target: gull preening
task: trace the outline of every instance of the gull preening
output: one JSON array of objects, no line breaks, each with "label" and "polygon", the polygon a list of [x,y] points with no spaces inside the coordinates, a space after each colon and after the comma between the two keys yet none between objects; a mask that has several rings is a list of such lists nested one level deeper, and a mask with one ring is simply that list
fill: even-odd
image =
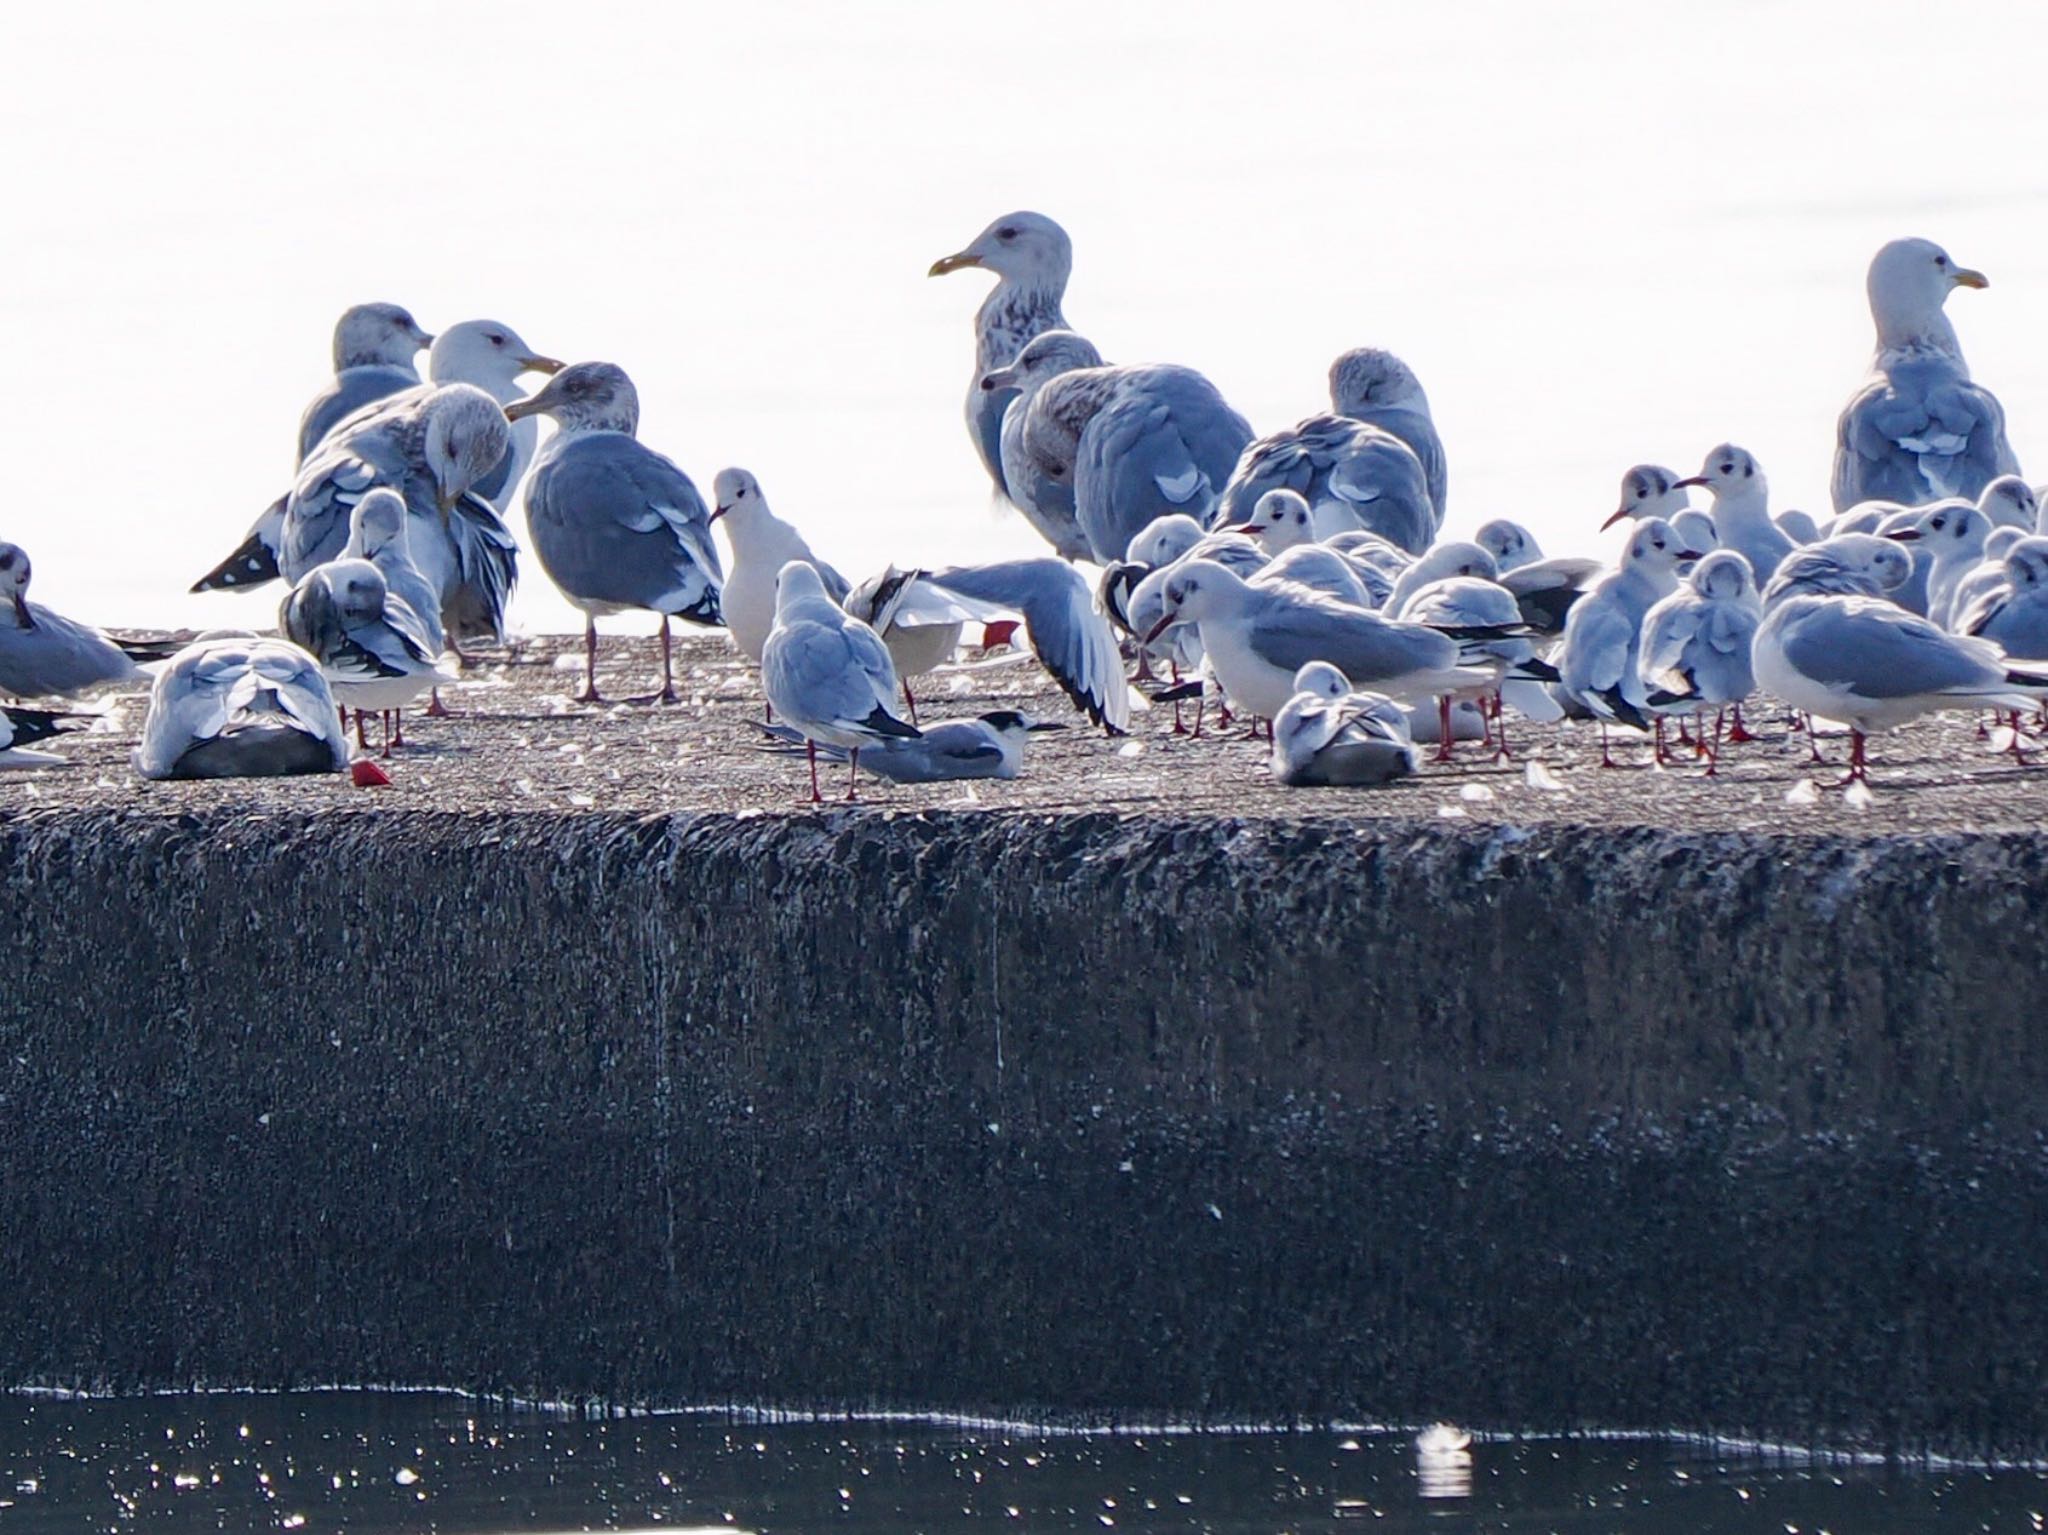
[{"label": "gull preening", "polygon": [[[342,558],[316,567],[303,576],[281,605],[279,624],[284,636],[316,659],[338,706],[356,711],[358,744],[366,744],[362,720],[367,711],[384,715],[404,709],[436,684],[453,679],[441,666],[441,650],[434,633],[406,601],[392,593],[379,566],[364,558]],[[387,720],[383,735],[383,755],[388,758],[394,741]]]},{"label": "gull preening", "polygon": [[1366,347],[1344,352],[1332,364],[1328,375],[1332,412],[1383,429],[1401,439],[1415,454],[1422,467],[1435,521],[1440,526],[1446,512],[1447,468],[1445,453],[1423,385],[1410,367],[1397,356],[1381,348]]}]

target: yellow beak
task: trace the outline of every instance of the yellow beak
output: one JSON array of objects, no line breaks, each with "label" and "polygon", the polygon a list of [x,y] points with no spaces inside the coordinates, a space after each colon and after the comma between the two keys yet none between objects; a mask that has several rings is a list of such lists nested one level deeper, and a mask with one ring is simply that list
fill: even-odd
[{"label": "yellow beak", "polygon": [[561,361],[544,355],[529,355],[518,358],[523,370],[543,373],[551,375],[559,372],[567,365]]},{"label": "yellow beak", "polygon": [[1988,279],[1979,271],[1957,267],[1951,276],[1953,285],[1979,289],[1989,288]]},{"label": "yellow beak", "polygon": [[928,276],[935,277],[968,267],[980,267],[984,265],[981,257],[973,253],[963,251],[940,258],[929,267]]}]

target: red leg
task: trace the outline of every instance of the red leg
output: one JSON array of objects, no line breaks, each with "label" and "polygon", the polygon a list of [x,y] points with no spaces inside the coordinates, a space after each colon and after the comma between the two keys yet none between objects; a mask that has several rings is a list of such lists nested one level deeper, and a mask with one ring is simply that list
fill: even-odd
[{"label": "red leg", "polygon": [[425,713],[432,718],[446,718],[451,716],[451,712],[442,701],[439,695],[437,686],[430,692],[430,703]]},{"label": "red leg", "polygon": [[1438,708],[1440,738],[1434,760],[1439,763],[1447,763],[1453,761],[1451,710],[1451,700],[1449,695],[1438,695]]},{"label": "red leg", "polygon": [[1745,727],[1740,702],[1733,706],[1733,717],[1732,726],[1727,738],[1731,743],[1742,744],[1753,741],[1757,738]]},{"label": "red leg", "polygon": [[661,618],[660,634],[663,666],[663,684],[659,698],[662,703],[676,703],[677,699],[672,680],[672,639],[669,616],[664,613]]},{"label": "red leg", "polygon": [[381,756],[387,760],[391,757],[392,743],[388,712],[379,711],[382,746]]},{"label": "red leg", "polygon": [[355,713],[355,725],[358,747],[367,752],[368,746],[365,730],[365,711],[358,709]]},{"label": "red leg", "polygon": [[1600,724],[1602,752],[1601,767],[1611,769],[1619,766],[1612,758],[1611,753],[1609,728],[1606,721],[1602,720]]},{"label": "red leg", "polygon": [[811,790],[810,802],[814,804],[822,803],[817,776],[817,763],[815,741],[806,740],[806,745],[809,762]]},{"label": "red leg", "polygon": [[590,703],[602,702],[595,679],[595,662],[597,651],[598,639],[593,616],[586,615],[586,691],[576,701]]},{"label": "red leg", "polygon": [[394,734],[394,744],[403,750],[405,744],[403,736],[402,719],[402,710],[393,710]]},{"label": "red leg", "polygon": [[906,703],[910,723],[914,725],[918,724],[916,702],[907,678],[901,686]]}]

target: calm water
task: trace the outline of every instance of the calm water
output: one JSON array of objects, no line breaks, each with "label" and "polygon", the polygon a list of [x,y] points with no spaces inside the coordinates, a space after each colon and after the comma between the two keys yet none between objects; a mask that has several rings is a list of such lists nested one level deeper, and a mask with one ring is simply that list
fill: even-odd
[{"label": "calm water", "polygon": [[1053,1436],[907,1423],[735,1424],[686,1415],[593,1421],[495,1409],[455,1396],[332,1393],[97,1401],[0,1397],[0,1531],[191,1530],[553,1531],[591,1529],[947,1532],[979,1529],[1269,1532],[1342,1529],[1732,1535],[2042,1530],[2048,1479],[2034,1472],[1913,1471],[1768,1459],[1653,1443],[1480,1443],[1468,1464],[1423,1465],[1403,1434]]}]

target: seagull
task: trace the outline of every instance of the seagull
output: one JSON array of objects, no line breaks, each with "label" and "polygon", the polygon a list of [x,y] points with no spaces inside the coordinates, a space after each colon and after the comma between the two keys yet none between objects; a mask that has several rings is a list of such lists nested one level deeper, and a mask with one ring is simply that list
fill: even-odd
[{"label": "seagull", "polygon": [[1640,520],[1623,552],[1619,568],[1573,606],[1567,618],[1562,643],[1554,659],[1560,673],[1558,690],[1565,700],[1578,703],[1602,723],[1602,767],[1614,767],[1607,737],[1608,722],[1617,721],[1637,729],[1649,729],[1652,721],[1643,713],[1648,697],[1637,670],[1643,620],[1652,606],[1676,588],[1678,565],[1703,553],[1685,548],[1668,522],[1655,517]]},{"label": "seagull", "polygon": [[1953,327],[1942,308],[1955,287],[1986,288],[1984,275],[1956,264],[1940,246],[1923,239],[1899,239],[1882,246],[1871,262],[1866,287],[1878,341],[1870,378],[1850,400],[1839,418],[1831,494],[1837,512],[1871,499],[1889,499],[1911,506],[1954,495],[1974,499],[1994,477],[2019,472],[2006,432],[2003,408],[1991,393],[1972,381]]},{"label": "seagull", "polygon": [[1313,515],[1305,498],[1295,491],[1283,488],[1266,492],[1259,499],[1249,520],[1225,531],[1240,532],[1252,538],[1270,558],[1255,578],[1261,580],[1287,579],[1303,582],[1362,606],[1380,608],[1392,593],[1394,582],[1379,565],[1316,541]]},{"label": "seagull", "polygon": [[[1957,582],[1951,604],[1952,623],[1948,626],[1955,632],[1969,632],[1961,622],[1962,615],[1985,594],[2008,583],[2008,575],[2004,563],[2014,547],[2023,539],[2034,535],[2031,531],[2009,526],[2001,526],[1993,529],[1986,539],[1981,561]],[[2014,653],[2031,656],[2030,652],[2022,650]]]},{"label": "seagull", "polygon": [[2040,518],[2039,499],[2035,490],[2023,477],[2016,475],[2001,475],[1987,484],[1977,500],[1977,507],[1995,527],[2014,527],[2030,533],[2037,531]]},{"label": "seagull", "polygon": [[1446,541],[1432,546],[1418,555],[1398,576],[1386,604],[1390,616],[1402,616],[1405,605],[1415,592],[1432,583],[1457,577],[1471,577],[1491,582],[1496,580],[1498,571],[1492,556],[1478,544],[1462,541]]},{"label": "seagull", "polygon": [[811,803],[821,803],[816,773],[816,745],[843,747],[849,753],[848,801],[855,800],[860,747],[891,738],[917,738],[922,732],[888,712],[898,685],[887,648],[872,628],[844,611],[829,597],[815,568],[800,560],[791,560],[778,573],[776,624],[764,648],[761,666],[764,691],[773,710],[804,735],[810,747]]},{"label": "seagull", "polygon": [[1121,656],[1107,618],[1097,609],[1088,582],[1071,565],[1054,558],[1040,557],[934,570],[889,571],[857,587],[844,606],[882,637],[900,673],[906,663],[930,670],[941,642],[949,655],[963,624],[1020,618],[1035,656],[1077,707],[1112,735],[1126,733],[1129,723],[1129,691],[1123,677]]},{"label": "seagull", "polygon": [[364,560],[372,563],[384,579],[391,595],[403,601],[416,617],[436,657],[446,648],[437,592],[412,559],[405,502],[398,493],[382,486],[369,490],[351,510],[348,539],[339,558]]},{"label": "seagull", "polygon": [[[410,352],[403,382],[386,376],[396,387],[358,399],[345,414],[327,422],[319,437],[307,443],[302,423],[301,467],[331,435],[352,431],[392,411],[417,412],[435,390],[456,384],[470,384],[502,405],[520,395],[516,380],[523,371],[559,371],[560,362],[533,352],[509,327],[483,320],[461,322],[430,341],[429,383],[422,385],[410,368]],[[249,589],[286,575],[279,560],[289,491],[264,510],[236,550],[189,589],[193,592]],[[500,512],[534,452],[537,426],[514,427],[502,458],[482,472],[473,489]]]},{"label": "seagull", "polygon": [[1737,550],[1747,559],[1758,583],[1767,582],[1779,563],[1796,546],[1768,515],[1768,484],[1753,455],[1733,444],[1725,443],[1708,452],[1700,474],[1677,481],[1678,486],[1704,485],[1713,494],[1712,526],[1720,547]]},{"label": "seagull", "polygon": [[[919,737],[886,737],[863,748],[871,773],[898,783],[924,783],[972,779],[1014,779],[1021,773],[1023,750],[1030,734],[1065,729],[1062,723],[1040,720],[1015,710],[996,710],[968,719],[944,720],[924,726]],[[801,732],[781,727],[761,726],[774,739],[794,745],[807,743]],[[831,762],[848,755],[842,748],[826,745],[817,752]]]},{"label": "seagull", "polygon": [[334,381],[307,405],[301,419],[296,461],[302,464],[333,426],[359,409],[421,383],[413,358],[435,342],[406,309],[390,303],[368,303],[351,306],[338,320],[332,338]]},{"label": "seagull", "polygon": [[671,615],[704,625],[720,625],[722,572],[710,529],[709,513],[693,482],[675,463],[637,441],[640,402],[625,371],[607,362],[586,362],[562,369],[536,394],[504,408],[513,420],[539,414],[552,416],[559,428],[538,455],[524,485],[526,514],[536,556],[559,590],[586,615],[586,688],[579,701],[597,702],[595,616],[634,610],[659,612],[663,662],[660,702],[673,702]]},{"label": "seagull", "polygon": [[1774,514],[1772,520],[1779,530],[1795,545],[1817,542],[1821,537],[1819,526],[1810,513],[1797,509],[1787,509]]},{"label": "seagull", "polygon": [[243,635],[199,639],[178,652],[156,677],[140,741],[131,757],[137,773],[150,779],[264,776],[342,771],[349,762],[349,747],[331,691],[314,658],[289,642]]},{"label": "seagull", "polygon": [[1620,504],[1601,525],[1603,531],[1621,521],[1659,517],[1669,522],[1686,547],[1706,551],[1718,546],[1716,528],[1711,517],[1689,506],[1683,484],[1675,471],[1658,465],[1640,464],[1631,467],[1622,477]]},{"label": "seagull", "polygon": [[[1000,450],[1004,486],[1009,499],[1063,559],[1092,561],[1094,554],[1078,518],[1071,475],[1050,473],[1031,458],[1025,439],[1031,404],[1039,387],[1057,376],[1080,369],[1104,366],[1100,352],[1085,338],[1065,329],[1044,332],[1029,342],[1003,371],[984,376],[983,389],[1010,394],[1000,427]],[[997,391],[989,380],[1003,375],[1016,380],[1016,389]]]},{"label": "seagull", "polygon": [[145,677],[138,661],[164,659],[163,647],[144,644],[125,646],[93,627],[65,617],[26,599],[32,572],[28,554],[14,543],[0,543],[0,691],[15,697],[74,696],[105,685],[132,682]]},{"label": "seagull", "polygon": [[1273,718],[1272,772],[1279,782],[1292,787],[1375,786],[1415,774],[1420,757],[1411,739],[1406,713],[1390,699],[1379,693],[1353,691],[1344,673],[1331,663],[1316,661],[1300,667],[1293,680],[1293,694]]},{"label": "seagull", "polygon": [[1032,339],[1045,332],[1068,328],[1060,306],[1073,263],[1070,237],[1055,221],[1041,214],[1019,210],[994,221],[966,247],[933,263],[927,275],[935,277],[970,267],[994,271],[999,280],[977,311],[975,369],[967,391],[965,410],[970,435],[998,494],[1009,496],[1001,442],[1005,412],[1016,395],[1009,386],[987,387],[987,375],[1008,366]]},{"label": "seagull", "polygon": [[784,564],[795,559],[814,566],[833,601],[844,603],[851,589],[845,577],[815,555],[796,528],[772,513],[757,478],[745,469],[725,468],[713,478],[714,507],[708,520],[722,523],[732,549],[732,566],[721,592],[719,606],[735,644],[757,665],[774,622],[777,575]]},{"label": "seagull", "polygon": [[1423,625],[1398,622],[1289,585],[1253,586],[1215,560],[1185,560],[1164,584],[1163,615],[1146,637],[1154,641],[1174,623],[1196,624],[1209,663],[1226,694],[1246,711],[1271,720],[1292,695],[1294,675],[1310,660],[1329,660],[1351,680],[1398,698],[1418,699],[1489,683],[1491,674],[1462,665],[1460,640]]},{"label": "seagull", "polygon": [[1121,556],[1133,535],[1158,516],[1180,511],[1206,521],[1251,435],[1251,428],[1203,375],[1191,369],[1169,365],[1072,368],[1045,376],[1059,361],[1037,352],[1017,366],[992,370],[983,380],[989,392],[1029,387],[1033,393],[1021,425],[1020,452],[1038,472],[1073,485],[1076,516],[1093,560],[1104,564]]},{"label": "seagull", "polygon": [[502,643],[505,606],[516,579],[516,545],[492,506],[472,489],[504,455],[510,428],[498,404],[479,388],[460,384],[425,388],[392,399],[337,426],[304,466],[287,502],[278,551],[278,571],[295,585],[313,567],[339,556],[348,539],[352,509],[372,488],[382,485],[401,493],[408,507],[408,552],[421,574],[438,595],[441,621],[449,639]]},{"label": "seagull", "polygon": [[1952,499],[1936,503],[1919,511],[1910,525],[1895,528],[1884,535],[1895,541],[1915,544],[1913,555],[1916,565],[1923,548],[1928,558],[1925,582],[1925,617],[1944,628],[1952,628],[1955,594],[1963,579],[1981,563],[1992,525],[1987,516],[1966,500]]},{"label": "seagull", "polygon": [[[283,635],[317,660],[338,706],[356,710],[358,743],[368,746],[363,734],[364,713],[402,710],[430,688],[453,677],[440,668],[441,651],[424,622],[402,598],[392,595],[379,568],[368,559],[343,558],[315,567],[299,580],[280,606],[279,624]],[[388,759],[393,741],[386,730],[382,754]]]},{"label": "seagull", "polygon": [[1761,600],[1747,561],[1737,550],[1716,550],[1701,558],[1678,589],[1652,606],[1643,619],[1637,670],[1650,709],[1697,711],[1711,706],[1718,712],[1712,745],[1707,748],[1709,776],[1717,769],[1724,714],[1734,709],[1733,741],[1753,740],[1742,721],[1740,708],[1756,687],[1751,653],[1753,637],[1762,617]]},{"label": "seagull", "polygon": [[1319,538],[1358,528],[1378,533],[1408,553],[1419,553],[1433,541],[1438,524],[1423,465],[1406,443],[1389,431],[1342,416],[1318,415],[1249,444],[1229,476],[1217,517],[1223,523],[1248,521],[1260,497],[1273,488],[1298,491],[1312,506]]},{"label": "seagull", "polygon": [[1979,637],[1997,643],[2008,655],[2048,665],[2048,536],[2022,535],[2005,555],[1999,568],[2000,580],[1959,611],[1953,629],[1960,634]]},{"label": "seagull", "polygon": [[64,765],[66,759],[56,754],[33,749],[35,744],[80,728],[66,723],[81,716],[38,709],[14,706],[0,706],[0,768],[27,768]]},{"label": "seagull", "polygon": [[1383,429],[1400,438],[1416,455],[1422,465],[1436,525],[1440,527],[1445,513],[1447,472],[1443,446],[1434,423],[1426,394],[1414,372],[1393,353],[1377,348],[1358,348],[1341,354],[1331,365],[1328,382],[1333,413]]},{"label": "seagull", "polygon": [[1868,785],[1866,736],[1939,710],[1982,707],[2022,711],[2048,692],[2048,673],[2013,666],[1999,646],[1986,639],[1950,633],[1879,595],[1883,588],[1875,554],[1862,559],[1860,546],[1842,554],[1825,544],[1796,556],[1764,592],[1765,614],[1752,646],[1757,683],[1796,709],[1849,726],[1852,756],[1842,786]]},{"label": "seagull", "polygon": [[1501,518],[1481,525],[1472,541],[1494,557],[1499,581],[1516,597],[1523,621],[1542,635],[1560,635],[1571,606],[1605,574],[1605,564],[1591,558],[1545,557],[1533,536],[1517,523]]}]

